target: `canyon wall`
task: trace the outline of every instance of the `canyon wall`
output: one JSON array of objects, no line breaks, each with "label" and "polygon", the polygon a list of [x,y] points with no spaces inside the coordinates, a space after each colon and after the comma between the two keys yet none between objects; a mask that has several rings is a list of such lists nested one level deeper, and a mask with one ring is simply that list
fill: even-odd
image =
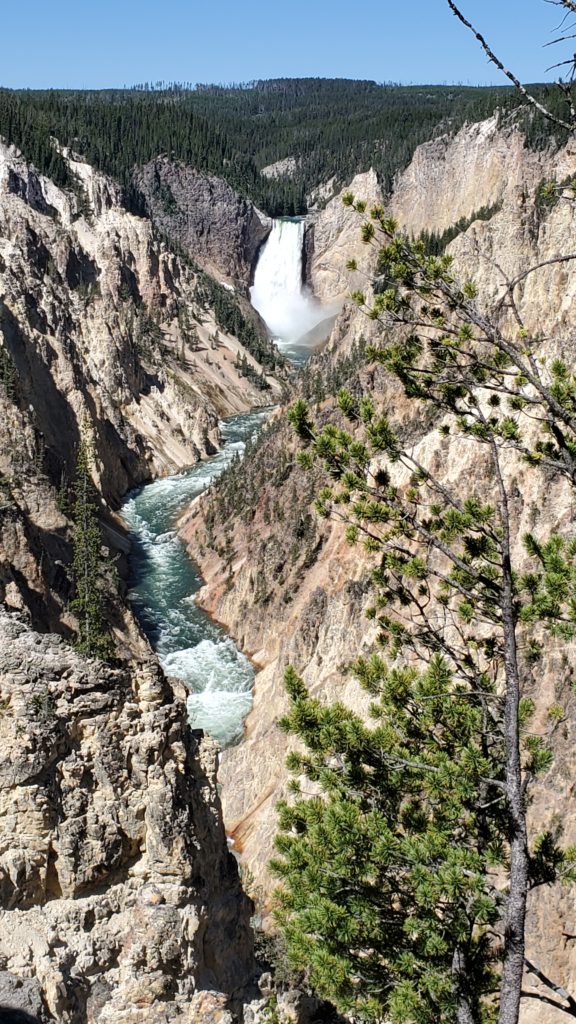
[{"label": "canyon wall", "polygon": [[[105,544],[121,553],[128,545],[113,511],[128,487],[196,461],[216,449],[220,416],[281,400],[283,379],[219,324],[214,301],[228,295],[248,317],[243,293],[268,225],[258,212],[224,185],[161,158],[138,173],[157,225],[181,243],[176,254],[149,219],[127,213],[115,184],[68,153],[79,187],[65,193],[0,142],[0,595],[7,610],[0,614],[0,735],[6,758],[0,777],[0,1000],[23,1006],[47,1024],[231,1023],[230,1010],[243,996],[253,968],[248,906],[226,844],[216,780],[216,749],[186,728],[184,692],[163,676],[119,594],[106,610],[117,653],[113,667],[81,659],[68,644],[76,627],[70,607],[71,524],[58,490],[70,479],[81,435],[93,441]],[[285,707],[283,672],[292,663],[317,696],[338,697],[365,711],[366,701],[347,669],[352,658],[371,649],[375,631],[364,614],[370,599],[366,560],[347,545],[340,525],[318,519],[310,506],[321,479],[304,473],[296,462],[297,444],[280,409],[256,448],[182,518],[182,532],[207,580],[201,601],[231,632],[260,669],[244,742],[225,752],[220,769],[226,827],[267,908],[272,884],[267,867],[276,829],[275,802],[286,793],[286,739],[276,725]],[[461,274],[474,276],[489,306],[533,263],[571,252],[575,212],[569,194],[543,205],[536,192],[542,179],[565,180],[576,172],[574,144],[555,154],[527,151],[518,132],[493,119],[421,147],[396,185],[387,209],[410,234],[445,230],[462,218],[471,223],[450,245]],[[488,489],[488,467],[450,448],[420,409],[405,401],[381,370],[355,359],[356,343],[376,337],[379,328],[347,301],[325,350],[305,372],[318,383],[317,415],[321,421],[335,415],[329,393],[346,359],[356,389],[373,391],[421,457],[454,484],[471,478]],[[337,198],[316,214],[307,249],[307,276],[323,301],[339,300],[372,276],[374,249],[358,241],[360,219]],[[555,765],[535,792],[532,812],[535,823],[564,822],[567,840],[576,838],[566,807],[573,797],[575,710],[571,687],[571,652],[552,654],[530,682],[541,715],[553,700],[566,706]],[[529,954],[568,988],[576,986],[574,901],[570,889],[558,887],[531,897]],[[555,334],[555,351],[573,351],[575,276],[569,263],[553,263],[517,288],[519,308],[531,330]],[[514,462],[508,468],[519,530],[572,522],[571,493]],[[349,189],[369,204],[384,202],[375,176],[359,175]],[[527,999],[523,1023],[559,1021],[563,1015]],[[229,278],[215,289],[198,266]],[[345,266],[352,257],[359,267],[352,275]],[[258,344],[275,360],[262,333]]]},{"label": "canyon wall", "polygon": [[135,1022],[196,1021],[204,990],[230,995],[250,981],[253,964],[248,902],[241,891],[234,859],[227,851],[215,778],[217,759],[213,743],[189,732],[183,693],[169,684],[152,658],[140,658],[123,668],[112,668],[80,657],[58,637],[34,633],[18,618],[3,611],[0,615],[0,730],[3,760],[0,776],[0,998],[58,1024]]},{"label": "canyon wall", "polygon": [[[176,256],[161,240],[149,220],[131,215],[121,206],[119,188],[88,165],[68,157],[79,183],[77,195],[57,188],[50,179],[37,175],[16,152],[0,143],[0,286],[2,347],[17,376],[20,404],[33,407],[36,425],[53,457],[70,467],[82,428],[93,434],[100,487],[105,497],[115,505],[127,488],[140,481],[178,469],[215,450],[218,439],[217,418],[262,403],[262,392],[234,365],[244,357],[256,376],[263,368],[235,337],[219,327],[210,304],[210,291],[184,258]],[[271,395],[281,393],[278,384],[270,378]]]},{"label": "canyon wall", "polygon": [[[302,674],[314,695],[342,698],[356,708],[365,708],[365,700],[346,671],[350,661],[370,648],[374,633],[362,614],[367,604],[367,563],[357,550],[347,548],[340,525],[317,521],[309,503],[319,482],[307,479],[295,462],[296,445],[286,424],[277,424],[244,464],[245,493],[231,477],[191,510],[181,527],[208,581],[200,599],[254,657],[259,669],[244,742],[224,755],[220,776],[223,786],[225,819],[245,863],[268,894],[273,884],[266,866],[275,830],[275,802],[287,794],[286,739],[276,725],[286,706],[282,680],[288,662]],[[576,145],[572,143],[558,153],[528,151],[517,131],[492,121],[467,127],[452,140],[445,138],[419,148],[410,167],[399,177],[386,209],[413,237],[431,229],[441,233],[463,217],[469,225],[449,246],[458,273],[476,280],[484,303],[490,308],[502,297],[508,284],[534,264],[573,252],[575,204],[567,194],[545,208],[537,191],[542,180],[564,181],[576,171]],[[532,814],[535,827],[561,821],[567,842],[576,839],[574,817],[568,812],[576,769],[572,741],[576,720],[569,665],[554,651],[529,684],[540,713],[556,698],[568,709],[554,767],[535,792]],[[354,390],[371,389],[422,460],[455,484],[471,478],[479,489],[491,487],[489,469],[463,449],[456,453],[431,425],[424,411],[405,399],[381,371],[368,365],[353,374]],[[573,353],[576,322],[573,300],[576,276],[570,263],[551,263],[542,274],[530,274],[517,290],[518,308],[529,330],[544,333],[542,356],[555,352]],[[361,258],[360,272],[370,273],[375,250],[357,241],[361,219],[334,200],[315,220],[313,250],[308,252],[309,275],[323,298],[343,293],[347,259]],[[528,955],[569,989],[576,985],[573,895],[560,885],[551,892],[545,889],[531,896]],[[512,459],[505,470],[515,499],[513,513],[519,537],[525,529],[567,526],[572,522],[573,494],[561,483],[548,480]],[[371,340],[378,331],[374,324],[347,302],[324,353],[314,359],[307,371],[326,383],[360,338]],[[525,999],[522,1021],[560,1021],[564,1014],[536,1000]],[[370,201],[380,201],[374,175],[357,178],[349,190]],[[315,407],[318,419],[334,414],[328,398]],[[489,207],[484,219],[474,219],[481,206]],[[361,273],[352,275],[351,287],[360,286]],[[227,560],[221,557],[227,539]]]},{"label": "canyon wall", "polygon": [[188,729],[184,688],[165,678],[127,608],[110,558],[104,616],[115,649],[111,666],[79,656],[70,645],[78,628],[71,606],[72,527],[68,498],[80,438],[91,442],[105,554],[126,554],[129,542],[114,511],[128,487],[186,466],[215,451],[220,439],[217,419],[279,397],[283,385],[269,369],[276,357],[262,330],[251,334],[269,360],[265,369],[234,335],[220,326],[214,303],[223,293],[183,255],[174,254],[149,220],[126,212],[117,185],[67,154],[78,183],[74,191],[63,191],[0,142],[0,600],[0,740],[4,758],[0,774],[0,1003],[21,1007],[45,1024],[231,1023],[231,1011],[252,981],[254,965],[249,902],[242,892],[235,860],[228,851],[216,781],[216,746]]},{"label": "canyon wall", "polygon": [[[366,274],[371,273],[373,262],[371,250],[360,239],[358,222],[342,202],[342,192],[328,202],[324,209],[310,217],[308,233],[307,278],[315,294],[323,301],[344,301],[353,289],[366,286]],[[368,210],[372,205],[382,205],[383,195],[374,170],[355,176],[347,191],[352,192],[357,199],[366,202]],[[358,271],[352,274],[345,264],[353,258],[358,262]]]},{"label": "canyon wall", "polygon": [[194,259],[212,271],[226,276],[246,286],[250,285],[258,253],[272,226],[270,218],[263,214],[248,200],[237,195],[229,184],[219,178],[202,174],[191,167],[160,157],[139,169],[135,174],[135,182],[146,199],[147,207],[155,223],[173,239],[193,255]]}]

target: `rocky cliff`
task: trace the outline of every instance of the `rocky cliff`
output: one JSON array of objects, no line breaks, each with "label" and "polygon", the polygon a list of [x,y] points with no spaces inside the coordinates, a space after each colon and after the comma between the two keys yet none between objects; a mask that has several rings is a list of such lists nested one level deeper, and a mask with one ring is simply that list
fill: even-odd
[{"label": "rocky cliff", "polygon": [[253,965],[247,901],[241,891],[234,859],[227,851],[215,779],[217,759],[213,743],[189,732],[183,695],[167,682],[152,659],[134,660],[128,668],[114,669],[80,658],[60,638],[33,633],[16,617],[0,611],[0,731],[3,754],[0,785],[0,990],[4,999],[39,1014],[41,1021],[71,1022],[195,1021],[204,989],[231,995],[250,979]]},{"label": "rocky cliff", "polygon": [[[220,773],[227,828],[255,880],[269,897],[272,884],[267,868],[276,827],[275,802],[285,793],[287,739],[277,730],[277,720],[287,708],[282,680],[288,663],[304,672],[315,693],[332,695],[354,691],[354,702],[359,701],[355,685],[345,677],[351,650],[367,650],[374,635],[363,615],[368,599],[363,566],[345,541],[343,532],[317,519],[310,507],[319,479],[304,474],[295,463],[296,445],[289,428],[279,415],[241,467],[234,467],[206,501],[198,503],[181,522],[181,532],[201,566],[208,584],[199,596],[204,607],[226,624],[241,647],[250,654],[258,668],[253,709],[247,718],[243,743],[224,752]],[[221,556],[225,544],[230,555],[225,564]]]},{"label": "rocky cliff", "polygon": [[[16,152],[0,144],[0,281],[2,350],[7,363],[3,374],[14,371],[20,405],[33,407],[36,426],[53,458],[70,467],[82,425],[87,423],[94,436],[101,490],[114,504],[133,483],[183,467],[216,448],[218,417],[262,403],[262,391],[234,366],[245,357],[256,378],[263,368],[235,337],[219,326],[211,303],[214,291],[184,258],[178,257],[161,241],[149,220],[131,215],[122,207],[118,187],[90,167],[68,157],[79,183],[77,194],[63,191],[29,167]],[[272,378],[270,395],[281,391]]]},{"label": "rocky cliff", "polygon": [[68,154],[78,186],[64,192],[0,142],[0,601],[0,730],[3,759],[0,782],[0,1003],[22,1007],[42,1021],[70,1024],[226,1020],[254,971],[249,904],[240,887],[236,863],[228,851],[216,783],[217,752],[214,745],[189,731],[184,691],[164,677],[119,594],[111,561],[104,613],[115,648],[113,665],[85,660],[68,645],[77,625],[70,609],[72,545],[67,495],[81,436],[92,443],[105,548],[125,553],[128,541],[113,511],[128,487],[189,464],[214,451],[219,441],[218,418],[274,399],[282,390],[272,370],[276,356],[260,328],[243,332],[266,358],[265,368],[221,322],[224,307],[242,329],[245,320],[232,288],[225,290],[166,244],[150,221],[126,212],[115,184]]},{"label": "rocky cliff", "polygon": [[[317,296],[325,302],[342,301],[348,297],[352,289],[366,285],[365,274],[371,270],[373,262],[370,248],[364,245],[359,236],[358,224],[342,202],[342,193],[330,200],[324,209],[310,216],[307,237],[307,256],[306,265],[308,282]],[[351,183],[349,190],[369,207],[383,202],[383,194],[374,170],[356,176]],[[358,272],[353,278],[345,265],[353,258],[358,261]]]},{"label": "rocky cliff", "polygon": [[[274,806],[287,782],[283,764],[287,743],[275,724],[285,708],[282,680],[285,664],[292,662],[316,695],[339,696],[360,708],[362,699],[345,669],[352,659],[369,647],[373,635],[364,617],[366,565],[346,547],[339,525],[316,522],[309,506],[311,489],[294,462],[294,445],[285,426],[279,426],[246,461],[247,494],[238,500],[241,514],[233,519],[229,480],[190,513],[182,528],[208,580],[201,599],[249,650],[259,666],[253,710],[247,720],[245,742],[225,755],[221,771],[226,820],[249,867],[269,893],[271,883],[265,868],[275,827]],[[408,170],[398,180],[387,207],[402,227],[414,236],[431,229],[440,234],[463,218],[466,222],[450,247],[463,276],[473,276],[489,306],[503,294],[508,283],[534,263],[573,252],[574,202],[558,191],[559,200],[543,210],[538,187],[543,179],[561,182],[576,171],[576,150],[573,144],[556,154],[527,152],[520,134],[493,121],[465,128],[454,140],[444,139],[419,148]],[[368,386],[416,446],[422,462],[445,472],[452,482],[472,476],[480,486],[491,486],[487,471],[463,453],[446,458],[445,442],[398,392],[369,366],[353,379],[354,389]],[[342,293],[346,260],[361,255],[360,271],[371,272],[372,249],[357,243],[360,220],[333,202],[316,218],[309,274],[324,298]],[[545,891],[531,900],[530,953],[569,988],[576,983],[576,951],[573,947],[573,898],[561,887],[552,895]],[[535,795],[534,821],[564,820],[573,794],[574,763],[570,739],[576,718],[567,677],[553,656],[534,683],[534,694],[542,708],[555,692],[570,710],[554,769]],[[540,275],[530,275],[518,290],[520,309],[531,329],[554,332],[562,348],[570,348],[576,327],[573,302],[574,272],[570,265],[553,263]],[[515,465],[509,465],[520,532],[537,522],[550,526],[571,522],[572,500],[566,489]],[[357,339],[373,335],[374,325],[347,303],[337,323],[326,352],[315,360],[315,372],[323,386]],[[562,1013],[526,999],[523,1021],[562,1020]],[[372,175],[356,180],[351,189],[360,198],[378,202],[377,183]],[[224,532],[229,536],[235,559],[224,565],[218,553]],[[490,208],[487,220],[474,217],[483,205]],[[573,816],[566,824],[567,840],[573,838]],[[514,171],[510,172],[509,153],[515,153]]]},{"label": "rocky cliff", "polygon": [[526,147],[523,134],[514,126],[514,115],[509,123],[497,112],[493,117],[479,124],[466,125],[456,136],[445,135],[418,147],[409,166],[396,180],[387,204],[390,215],[396,218],[405,230],[415,237],[423,230],[441,232],[485,207],[513,205],[521,194],[533,200],[537,184],[550,176],[560,180],[573,172],[574,143],[559,151],[538,150]]},{"label": "rocky cliff", "polygon": [[146,199],[148,209],[156,224],[198,261],[210,269],[248,286],[251,282],[258,253],[271,228],[271,220],[263,214],[248,200],[241,197],[222,179],[205,175],[184,164],[174,163],[165,158],[158,158],[138,170],[135,175],[136,184]]},{"label": "rocky cliff", "polygon": [[[247,210],[247,236],[241,236],[239,206],[221,216],[210,238],[210,205],[223,193],[163,159],[145,169],[156,221],[182,243],[176,254],[147,219],[128,214],[113,183],[69,155],[79,186],[71,194],[36,174],[14,151],[0,145],[0,595],[10,611],[0,614],[0,736],[8,755],[0,785],[0,1000],[20,1005],[48,1023],[224,1022],[253,971],[248,911],[226,844],[215,780],[216,751],[186,728],[183,693],[163,677],[119,597],[106,608],[118,659],[112,668],[82,659],[51,629],[71,638],[75,623],[69,611],[70,522],[56,492],[69,479],[81,433],[93,439],[106,543],[121,551],[126,541],[111,511],[128,486],[195,461],[218,443],[217,418],[282,396],[262,336],[255,350],[266,357],[261,362],[218,322],[217,306],[236,299],[232,285],[214,285],[185,254],[198,238],[198,260],[246,286],[259,228]],[[309,506],[320,481],[303,473],[295,461],[296,444],[280,410],[257,447],[183,518],[182,531],[207,580],[202,602],[231,632],[260,668],[244,742],[225,753],[220,770],[226,827],[267,903],[276,800],[286,792],[286,740],[275,724],[284,709],[283,670],[293,663],[316,695],[338,696],[361,709],[364,701],[346,666],[373,643],[373,628],[363,615],[369,599],[365,562],[347,545],[339,525],[318,520]],[[451,246],[464,275],[473,274],[489,304],[532,263],[572,251],[574,204],[559,188],[552,203],[541,203],[537,187],[544,178],[562,182],[576,170],[572,148],[554,154],[527,152],[518,133],[492,121],[420,148],[389,199],[389,210],[412,235],[467,222]],[[471,476],[489,486],[486,468],[463,451],[446,458],[446,442],[375,367],[360,367],[356,343],[373,335],[377,328],[347,302],[326,349],[307,370],[306,387],[320,419],[333,415],[329,392],[348,376],[357,390],[372,389],[426,461],[455,482]],[[308,275],[320,297],[331,302],[372,275],[373,250],[358,242],[358,221],[337,199],[316,215],[307,253]],[[554,768],[534,795],[534,821],[562,820],[573,794],[575,710],[565,658],[553,653],[532,685],[542,709],[553,700],[563,701],[567,712]],[[571,891],[559,888],[532,898],[529,953],[568,987],[576,987],[575,923]],[[572,344],[574,277],[569,265],[550,263],[542,275],[529,275],[517,293],[530,327],[557,333],[565,347]],[[518,524],[570,522],[572,499],[563,486],[512,466]],[[369,203],[382,201],[376,178],[370,173],[355,180],[350,189]],[[524,1023],[563,1019],[553,1010],[527,1000]],[[255,1022],[264,1005],[258,999],[244,1019]],[[360,267],[351,280],[345,264],[352,257]],[[481,205],[489,208],[488,219],[474,219]],[[239,246],[224,266],[221,252]],[[565,838],[576,839],[569,818]]]},{"label": "rocky cliff", "polygon": [[[219,418],[274,399],[282,390],[269,368],[275,353],[264,336],[258,341],[259,351],[269,358],[266,370],[236,337],[221,327],[212,302],[224,298],[234,312],[234,297],[165,246],[149,220],[131,215],[123,208],[117,186],[89,166],[67,157],[79,183],[75,193],[64,191],[34,171],[16,152],[0,143],[0,466],[3,484],[2,547],[0,558],[0,593],[14,607],[26,609],[36,627],[69,630],[67,566],[70,560],[69,525],[57,503],[57,492],[65,494],[72,477],[80,436],[90,441],[94,450],[94,475],[104,500],[102,512],[109,547],[127,550],[121,527],[109,514],[129,487],[152,477],[174,471],[216,450]],[[120,605],[112,616],[122,629],[124,615]],[[240,312],[234,322],[244,323]]]}]

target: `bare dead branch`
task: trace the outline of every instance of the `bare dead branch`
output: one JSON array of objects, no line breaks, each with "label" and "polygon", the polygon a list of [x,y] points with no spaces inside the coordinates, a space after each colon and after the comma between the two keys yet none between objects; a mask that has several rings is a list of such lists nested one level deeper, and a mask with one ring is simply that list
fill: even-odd
[{"label": "bare dead branch", "polygon": [[536,991],[526,991],[523,989],[521,993],[521,999],[533,999],[550,1006],[569,1015],[573,1015],[571,1011],[558,1000]]},{"label": "bare dead branch", "polygon": [[567,1006],[556,1004],[562,1011],[576,1018],[576,999],[561,986],[552,981],[543,971],[529,960],[525,958],[525,965],[527,972],[536,976],[539,981],[554,993],[559,998],[566,1002]]},{"label": "bare dead branch", "polygon": [[554,6],[562,7],[568,12],[576,13],[576,0],[546,0],[546,2]]},{"label": "bare dead branch", "polygon": [[516,278],[509,282],[506,290],[499,301],[496,308],[500,308],[507,296],[521,283],[529,276],[536,271],[544,267],[571,261],[576,259],[576,254],[566,254],[568,255],[555,257],[534,265],[520,275]]},{"label": "bare dead branch", "polygon": [[544,44],[544,49],[550,46],[555,45],[561,42],[564,42],[570,39],[576,38],[576,33],[569,33],[571,34],[564,35],[559,37]]},{"label": "bare dead branch", "polygon": [[573,67],[576,60],[575,56],[569,59],[555,64],[550,66],[546,70],[547,72],[559,68],[567,66]]},{"label": "bare dead branch", "polygon": [[[547,119],[558,126],[572,132],[576,129],[576,124],[566,121],[554,114],[542,104],[527,90],[514,73],[507,68],[492,50],[483,35],[466,19],[453,0],[447,0],[448,5],[454,14],[466,28],[470,30],[478,41],[491,62],[508,78],[525,99]],[[574,0],[566,0],[566,2],[572,4]],[[574,8],[576,12],[576,3],[574,3]]]},{"label": "bare dead branch", "polygon": [[576,69],[576,54],[572,64],[572,70],[570,78],[570,82],[559,82],[558,85],[564,96],[570,111],[570,116],[573,122],[576,123],[576,107],[574,99],[573,84],[574,76]]}]

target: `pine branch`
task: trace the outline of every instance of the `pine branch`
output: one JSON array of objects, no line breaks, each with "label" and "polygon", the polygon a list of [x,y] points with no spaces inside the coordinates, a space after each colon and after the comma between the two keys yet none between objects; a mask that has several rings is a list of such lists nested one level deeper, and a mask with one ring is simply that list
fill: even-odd
[{"label": "pine branch", "polygon": [[558,264],[572,261],[576,259],[576,254],[566,254],[568,255],[554,257],[546,260],[534,265],[511,281],[509,283],[505,292],[499,302],[497,308],[504,302],[505,297],[529,276],[535,272],[545,267]]}]

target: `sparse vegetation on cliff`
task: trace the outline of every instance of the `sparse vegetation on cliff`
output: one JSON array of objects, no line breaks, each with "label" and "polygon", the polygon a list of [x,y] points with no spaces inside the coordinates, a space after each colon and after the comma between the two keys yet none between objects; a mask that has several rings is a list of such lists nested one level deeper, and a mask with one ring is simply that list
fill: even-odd
[{"label": "sparse vegetation on cliff", "polygon": [[289,603],[300,574],[314,564],[322,545],[322,533],[307,506],[312,502],[317,481],[310,475],[303,474],[295,459],[295,451],[283,418],[275,417],[256,440],[247,446],[246,457],[231,464],[203,499],[201,512],[202,526],[202,545],[218,554],[225,571],[230,572],[235,552],[236,538],[233,523],[240,520],[248,531],[248,558],[252,562],[253,602],[255,606],[267,606],[280,592],[285,603]]},{"label": "sparse vegetation on cliff", "polygon": [[106,590],[109,585],[106,572],[106,561],[103,554],[103,541],[98,519],[98,498],[90,473],[91,449],[87,439],[82,439],[77,454],[71,517],[73,524],[73,550],[72,573],[74,592],[71,607],[78,620],[78,635],[76,646],[79,652],[106,660],[110,658],[112,651],[112,644],[105,626],[104,603]]},{"label": "sparse vegetation on cliff", "polygon": [[16,395],[17,375],[15,366],[6,348],[2,345],[0,348],[0,384],[4,389],[8,400],[14,402]]},{"label": "sparse vegetation on cliff", "polygon": [[502,205],[498,203],[482,207],[468,217],[461,218],[452,226],[440,233],[425,231],[420,235],[420,239],[423,243],[426,251],[430,255],[441,255],[450,243],[459,235],[463,233],[477,220],[488,221],[500,211]]},{"label": "sparse vegetation on cliff", "polygon": [[249,353],[266,369],[272,371],[276,368],[284,365],[285,361],[275,345],[270,341],[264,328],[258,324],[255,318],[251,320],[244,314],[236,298],[222,285],[205,273],[200,273],[196,290],[196,300],[200,305],[212,310],[217,324],[223,330],[238,338]]}]

